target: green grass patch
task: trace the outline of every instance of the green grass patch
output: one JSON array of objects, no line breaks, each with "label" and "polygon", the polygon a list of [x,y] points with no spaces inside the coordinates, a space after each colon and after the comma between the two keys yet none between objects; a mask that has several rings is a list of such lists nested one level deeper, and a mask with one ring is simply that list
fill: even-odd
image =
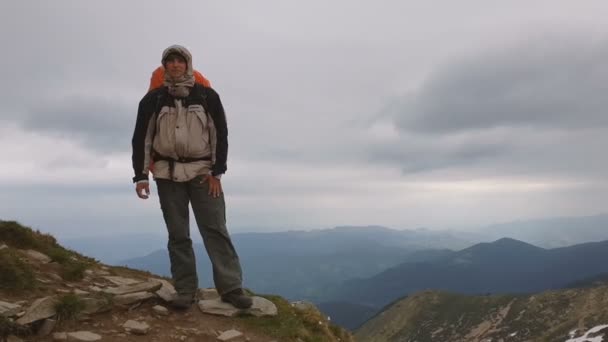
[{"label": "green grass patch", "polygon": [[13,290],[27,290],[35,288],[37,284],[34,272],[29,265],[19,259],[19,257],[10,248],[6,248],[0,251],[0,289]]},{"label": "green grass patch", "polygon": [[0,341],[4,341],[9,335],[24,336],[31,334],[30,328],[26,326],[22,326],[16,323],[1,315],[0,316]]},{"label": "green grass patch", "polygon": [[84,310],[86,306],[84,302],[76,295],[72,294],[67,294],[59,299],[55,305],[55,309],[57,313],[57,318],[62,321],[74,319]]},{"label": "green grass patch", "polygon": [[88,264],[83,262],[70,260],[62,264],[62,268],[60,274],[63,279],[67,281],[77,281],[83,279],[85,271],[88,267]]},{"label": "green grass patch", "polygon": [[292,307],[290,303],[281,297],[269,295],[264,295],[263,297],[273,302],[277,307],[278,311],[278,315],[273,317],[262,317],[242,316],[243,322],[251,328],[278,339],[284,341],[322,342],[345,341],[352,341],[352,336],[342,328],[329,324],[321,313],[313,308],[305,310],[298,310]]}]

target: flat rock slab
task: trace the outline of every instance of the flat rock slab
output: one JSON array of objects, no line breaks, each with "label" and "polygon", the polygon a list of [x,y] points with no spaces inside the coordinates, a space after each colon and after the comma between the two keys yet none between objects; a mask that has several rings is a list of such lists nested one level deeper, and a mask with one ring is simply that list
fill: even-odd
[{"label": "flat rock slab", "polygon": [[21,307],[20,305],[7,302],[0,301],[0,314],[1,316],[10,317],[15,315],[21,311]]},{"label": "flat rock slab", "polygon": [[167,281],[162,279],[150,279],[150,281],[157,281],[161,283],[162,284],[161,288],[157,291],[156,290],[156,295],[158,296],[166,302],[170,302],[174,297],[177,293],[173,285]]},{"label": "flat rock slab", "polygon": [[156,296],[152,293],[143,291],[142,292],[130,293],[122,295],[115,296],[113,299],[113,303],[119,305],[129,305],[149,299],[154,297]]},{"label": "flat rock slab", "polygon": [[230,341],[243,336],[243,334],[239,331],[233,329],[231,330],[225,331],[217,337],[218,342],[219,341]]},{"label": "flat rock slab", "polygon": [[219,298],[220,296],[216,289],[212,288],[206,288],[204,289],[198,289],[198,294],[200,299],[207,300]]},{"label": "flat rock slab", "polygon": [[143,335],[147,334],[150,328],[151,327],[147,324],[148,323],[131,320],[129,320],[122,325],[125,330],[130,333],[138,335]]},{"label": "flat rock slab", "polygon": [[37,251],[33,250],[29,249],[31,250],[25,250],[25,255],[31,260],[43,263],[48,263],[52,261],[52,259],[46,255]]},{"label": "flat rock slab", "polygon": [[162,284],[160,281],[152,280],[132,285],[122,285],[117,287],[104,289],[103,292],[115,295],[121,295],[138,292],[147,291],[152,292],[156,291],[161,288]]},{"label": "flat rock slab", "polygon": [[83,302],[85,306],[83,310],[84,313],[88,314],[92,314],[99,313],[111,310],[111,306],[109,302],[105,300],[97,298],[82,298],[82,302]]},{"label": "flat rock slab", "polygon": [[197,303],[201,311],[205,313],[230,317],[233,317],[238,314],[249,314],[257,317],[266,316],[276,316],[278,312],[276,305],[270,301],[261,297],[256,296],[252,297],[253,303],[252,307],[248,309],[239,309],[228,303],[222,302],[221,299],[202,300]]},{"label": "flat rock slab", "polygon": [[128,278],[117,276],[103,276],[103,278],[111,282],[115,285],[119,286],[124,285],[132,285],[136,284],[141,283],[144,281],[130,278]]},{"label": "flat rock slab", "polygon": [[98,341],[102,339],[102,336],[99,335],[88,331],[79,331],[75,332],[68,332],[67,334],[68,340],[73,341]]},{"label": "flat rock slab", "polygon": [[17,323],[22,325],[49,318],[55,315],[56,313],[54,306],[55,306],[57,302],[57,298],[53,296],[38,299],[28,308],[23,316],[16,321]]}]

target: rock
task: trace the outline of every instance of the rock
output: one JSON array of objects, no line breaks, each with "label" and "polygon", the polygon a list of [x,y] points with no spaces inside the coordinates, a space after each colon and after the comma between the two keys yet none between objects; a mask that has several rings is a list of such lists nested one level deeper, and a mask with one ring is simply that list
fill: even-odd
[{"label": "rock", "polygon": [[157,281],[161,282],[162,286],[161,287],[157,292],[156,290],[156,295],[160,297],[162,299],[167,302],[170,302],[177,293],[173,285],[167,281],[162,279],[156,279],[150,278],[150,280]]},{"label": "rock", "polygon": [[37,251],[29,249],[25,251],[25,254],[28,259],[39,262],[44,263],[48,263],[52,261],[52,259],[46,255]]},{"label": "rock", "polygon": [[99,292],[103,291],[103,289],[99,287],[94,285],[90,285],[88,288],[90,291],[95,292]]},{"label": "rock", "polygon": [[56,313],[54,306],[56,305],[57,301],[56,297],[51,296],[38,299],[27,309],[24,315],[15,322],[22,325],[27,324],[54,316]]},{"label": "rock", "polygon": [[73,292],[76,295],[85,295],[89,294],[89,292],[82,290],[78,289],[74,289]]},{"label": "rock", "polygon": [[57,282],[62,282],[64,281],[62,277],[57,274],[53,273],[46,273],[45,275],[49,278]]},{"label": "rock", "polygon": [[169,313],[168,309],[160,305],[157,305],[152,308],[153,309],[155,313],[165,316],[169,314]]},{"label": "rock", "polygon": [[138,335],[143,335],[147,334],[150,328],[148,324],[144,322],[140,322],[132,320],[129,320],[122,325],[125,330],[130,333]]},{"label": "rock", "polygon": [[22,340],[22,339],[18,337],[13,335],[9,335],[6,340],[6,342],[22,342],[25,340]]},{"label": "rock", "polygon": [[37,332],[38,337],[39,336],[46,336],[50,334],[55,327],[57,323],[57,321],[52,319],[45,319],[40,327]]},{"label": "rock", "polygon": [[304,311],[312,309],[316,310],[316,308],[314,304],[306,301],[297,301],[291,303],[291,306],[300,311]]},{"label": "rock", "polygon": [[71,332],[67,333],[67,335],[70,340],[81,341],[98,341],[102,339],[102,336],[96,334],[89,331],[78,331],[76,332]]},{"label": "rock", "polygon": [[233,340],[242,336],[244,335],[239,331],[233,329],[231,330],[225,331],[220,334],[217,338],[217,340],[222,341],[228,341]]},{"label": "rock", "polygon": [[238,309],[230,304],[222,302],[221,299],[202,300],[197,303],[202,312],[217,315],[232,317],[240,313],[253,315],[258,317],[265,316],[276,316],[278,312],[276,305],[270,301],[262,297],[254,296],[253,298],[253,304],[251,308],[247,309]]},{"label": "rock", "polygon": [[126,278],[118,276],[103,276],[103,278],[109,281],[118,286],[125,285],[132,285],[140,283],[144,282],[143,281],[129,278]]},{"label": "rock", "polygon": [[212,288],[208,288],[204,289],[198,289],[198,298],[205,300],[220,298],[220,296],[216,289]]},{"label": "rock", "polygon": [[154,294],[149,292],[137,292],[135,293],[130,293],[122,295],[115,296],[113,299],[113,303],[119,305],[130,305],[141,302],[143,301],[154,297]]},{"label": "rock", "polygon": [[15,315],[21,311],[21,307],[20,305],[7,302],[0,301],[0,316],[10,317]]},{"label": "rock", "polygon": [[87,275],[93,275],[94,273],[92,270],[88,269],[83,272]]},{"label": "rock", "polygon": [[0,244],[0,250],[2,250],[7,248],[9,247],[5,244]]},{"label": "rock", "polygon": [[52,335],[54,341],[66,341],[68,337],[66,332],[56,332],[58,333],[53,333],[53,337]]},{"label": "rock", "polygon": [[152,280],[132,285],[122,285],[117,287],[105,289],[104,288],[103,292],[116,295],[120,295],[138,292],[146,291],[153,292],[161,288],[162,284],[160,281]]}]

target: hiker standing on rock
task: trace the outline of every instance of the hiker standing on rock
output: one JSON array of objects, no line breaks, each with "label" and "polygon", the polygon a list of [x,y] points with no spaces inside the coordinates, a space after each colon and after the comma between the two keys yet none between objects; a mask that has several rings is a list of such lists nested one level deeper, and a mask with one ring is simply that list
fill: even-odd
[{"label": "hiker standing on rock", "polygon": [[163,51],[162,61],[165,71],[163,86],[148,93],[140,102],[132,141],[135,190],[139,198],[147,199],[150,193],[148,177],[150,163],[154,162],[153,178],[156,182],[162,211],[168,232],[168,248],[171,265],[171,271],[177,294],[170,304],[175,308],[186,309],[194,303],[198,282],[189,224],[189,203],[192,207],[195,218],[213,267],[214,283],[223,301],[228,302],[239,308],[250,308],[253,300],[242,291],[242,273],[239,259],[226,228],[224,195],[222,190],[221,177],[226,170],[228,144],[226,118],[219,96],[212,88],[196,83],[193,74],[191,53],[183,46],[173,45]]}]

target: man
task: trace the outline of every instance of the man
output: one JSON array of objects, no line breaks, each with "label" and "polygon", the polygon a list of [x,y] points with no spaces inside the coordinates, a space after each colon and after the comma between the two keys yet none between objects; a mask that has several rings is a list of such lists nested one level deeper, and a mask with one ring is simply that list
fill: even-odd
[{"label": "man", "polygon": [[226,228],[224,197],[221,184],[221,176],[226,170],[228,144],[226,119],[219,95],[212,89],[194,82],[191,53],[182,46],[172,45],[162,53],[162,63],[165,69],[164,86],[149,92],[140,102],[132,141],[134,177],[138,198],[147,199],[150,193],[148,178],[150,160],[154,161],[154,174],[163,215],[168,231],[168,245],[172,276],[177,294],[170,304],[177,309],[188,309],[194,301],[198,283],[195,260],[189,228],[189,203],[192,207],[195,218],[213,267],[214,283],[223,301],[228,302],[239,308],[250,308],[253,299],[243,293],[241,265]]}]

